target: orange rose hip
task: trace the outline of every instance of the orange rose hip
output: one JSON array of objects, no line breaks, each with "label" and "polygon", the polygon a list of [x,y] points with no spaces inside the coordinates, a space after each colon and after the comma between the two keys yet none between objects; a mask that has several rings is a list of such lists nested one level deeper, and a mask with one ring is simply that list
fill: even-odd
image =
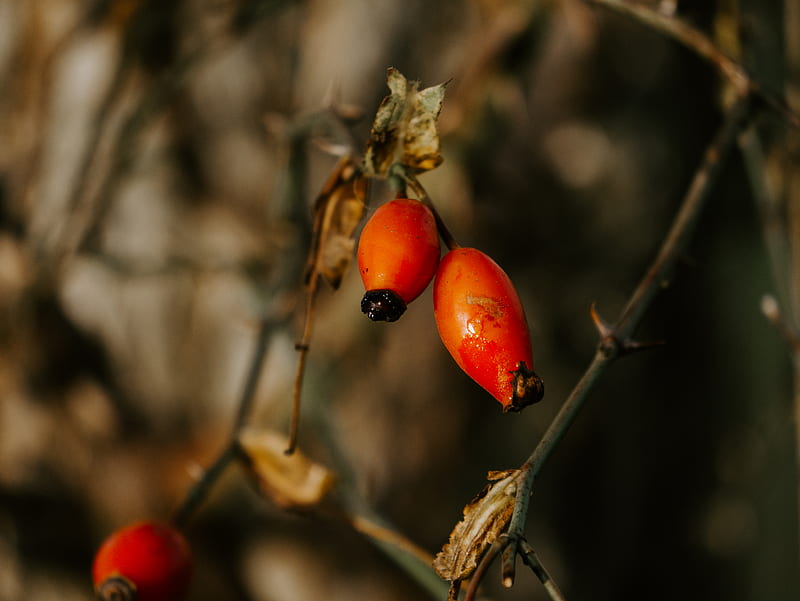
[{"label": "orange rose hip", "polygon": [[486,254],[474,248],[457,248],[447,253],[440,262],[434,283],[434,314],[441,340],[461,369],[502,404],[504,411],[517,411],[542,399],[544,390],[541,378],[533,372],[533,359],[527,320],[517,292],[506,273]]},{"label": "orange rose hip", "polygon": [[366,292],[361,302],[361,310],[373,321],[396,321],[404,313],[406,306],[423,292],[434,276],[440,257],[439,239],[434,216],[429,208],[418,200],[397,198],[379,207],[365,225],[360,236],[357,254],[359,270]]}]

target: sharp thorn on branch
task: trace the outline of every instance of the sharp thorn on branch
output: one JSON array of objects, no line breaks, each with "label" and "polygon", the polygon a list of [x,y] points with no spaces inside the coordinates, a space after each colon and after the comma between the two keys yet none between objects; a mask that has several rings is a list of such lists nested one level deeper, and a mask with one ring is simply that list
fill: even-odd
[{"label": "sharp thorn on branch", "polygon": [[612,337],[614,336],[614,332],[612,326],[601,317],[597,311],[596,307],[596,303],[592,303],[590,307],[590,316],[601,338]]},{"label": "sharp thorn on branch", "polygon": [[667,341],[650,341],[642,342],[634,340],[624,340],[621,346],[620,356],[653,349],[665,345]]}]

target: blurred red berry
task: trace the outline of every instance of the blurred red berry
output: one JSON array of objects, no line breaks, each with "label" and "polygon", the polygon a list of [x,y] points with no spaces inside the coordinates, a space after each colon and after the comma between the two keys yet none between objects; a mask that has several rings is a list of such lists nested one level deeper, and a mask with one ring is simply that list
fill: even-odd
[{"label": "blurred red berry", "polygon": [[129,525],[111,534],[100,547],[95,556],[93,566],[93,579],[96,592],[102,601],[178,601],[186,592],[190,583],[192,567],[190,546],[182,534],[172,526],[148,521],[144,521]]}]

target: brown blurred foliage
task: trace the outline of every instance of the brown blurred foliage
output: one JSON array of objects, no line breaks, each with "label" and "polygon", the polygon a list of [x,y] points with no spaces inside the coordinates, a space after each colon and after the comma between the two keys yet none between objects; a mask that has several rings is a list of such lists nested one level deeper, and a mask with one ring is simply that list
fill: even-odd
[{"label": "brown blurred foliage", "polygon": [[[361,283],[352,268],[337,289],[320,295],[306,374],[300,444],[307,454],[337,470],[332,439],[352,468],[352,485],[374,509],[432,554],[441,546],[489,471],[518,467],[591,357],[597,339],[587,311],[595,301],[603,314],[615,315],[652,257],[719,117],[720,79],[710,66],[649,28],[578,1],[287,0],[0,0],[0,601],[91,599],[89,567],[94,549],[108,532],[133,519],[166,516],[225,442],[262,317],[297,307],[272,330],[252,421],[280,430],[286,429],[304,298],[303,273],[312,227],[311,203],[336,163],[327,140],[308,140],[297,123],[332,99],[365,110],[351,135],[363,145],[391,65],[426,86],[450,80],[441,116],[443,164],[420,178],[458,240],[493,255],[517,284],[529,317],[538,371],[546,381],[546,400],[520,415],[509,415],[456,368],[437,338],[428,290],[395,325],[370,323],[360,312]],[[787,283],[773,281],[742,160],[730,160],[678,275],[647,314],[641,339],[666,339],[666,347],[620,361],[600,386],[535,485],[527,537],[570,599],[707,599],[783,601],[800,597],[790,363],[786,347],[757,309],[761,295]],[[191,600],[419,599],[426,594],[402,571],[346,526],[311,515],[288,514],[263,499],[238,469],[231,469],[202,507],[188,534],[198,558]],[[708,31],[740,32],[740,60],[777,91],[786,75],[784,3],[719,1],[715,3],[653,2]],[[545,599],[534,576],[523,572],[510,592],[490,575],[483,595],[493,599]],[[781,140],[787,126],[775,117],[763,125],[767,141]],[[390,193],[376,184],[369,199],[373,207]]]}]

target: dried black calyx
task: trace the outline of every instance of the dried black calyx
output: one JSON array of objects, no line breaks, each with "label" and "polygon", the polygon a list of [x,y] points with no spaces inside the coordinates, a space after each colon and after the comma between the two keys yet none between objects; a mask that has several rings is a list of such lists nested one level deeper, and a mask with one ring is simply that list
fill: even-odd
[{"label": "dried black calyx", "polygon": [[373,321],[382,321],[393,322],[399,319],[406,310],[406,304],[400,296],[395,292],[389,289],[379,289],[377,290],[370,290],[366,292],[361,301],[361,310],[365,314]]},{"label": "dried black calyx", "polygon": [[513,389],[512,400],[510,404],[506,407],[505,411],[517,412],[529,405],[539,402],[544,397],[544,384],[542,379],[533,370],[529,369],[524,361],[519,362],[517,370],[510,372],[513,377],[512,385]]}]

